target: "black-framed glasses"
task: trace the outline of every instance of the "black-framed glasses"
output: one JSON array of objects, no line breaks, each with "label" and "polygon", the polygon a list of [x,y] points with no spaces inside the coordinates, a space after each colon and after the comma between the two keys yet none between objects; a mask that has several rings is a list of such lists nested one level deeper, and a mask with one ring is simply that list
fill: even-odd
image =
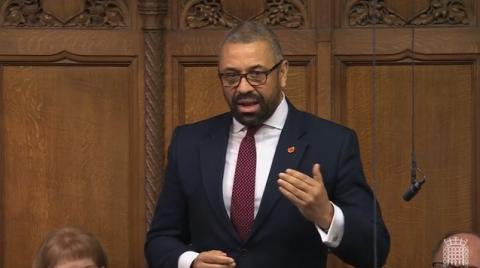
[{"label": "black-framed glasses", "polygon": [[477,266],[465,265],[461,265],[445,264],[441,262],[433,262],[432,264],[432,268],[478,268]]},{"label": "black-framed glasses", "polygon": [[231,72],[221,73],[218,74],[221,81],[223,87],[236,87],[239,85],[242,78],[245,78],[250,85],[254,87],[257,86],[264,85],[266,82],[269,74],[279,66],[285,61],[282,59],[270,69],[266,71],[251,71],[247,73],[235,73]]}]

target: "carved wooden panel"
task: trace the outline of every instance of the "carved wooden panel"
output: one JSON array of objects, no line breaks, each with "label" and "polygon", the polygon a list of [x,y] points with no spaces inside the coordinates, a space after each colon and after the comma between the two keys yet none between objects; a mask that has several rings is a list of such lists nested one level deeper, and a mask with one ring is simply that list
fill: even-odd
[{"label": "carved wooden panel", "polygon": [[18,61],[20,57],[1,57],[0,62],[6,63],[0,70],[0,98],[2,131],[0,137],[2,152],[0,173],[2,177],[0,189],[1,200],[0,267],[30,267],[35,252],[47,233],[53,228],[68,225],[81,226],[95,234],[105,248],[109,258],[110,265],[114,267],[132,267],[143,263],[141,248],[144,226],[142,215],[143,201],[140,197],[144,186],[135,175],[138,169],[137,165],[139,136],[135,126],[139,114],[135,110],[137,100],[133,76],[134,69],[130,58],[111,58],[111,62],[88,59],[90,64],[76,62],[67,52],[55,56],[23,58],[23,63]]},{"label": "carved wooden panel", "polygon": [[[156,201],[163,164],[163,141],[162,58],[163,26],[162,19],[166,12],[168,0],[0,0],[0,203],[0,267],[30,267],[33,253],[48,231],[55,227],[66,224],[81,225],[98,236],[106,248],[113,267],[144,267],[143,246],[148,215],[145,211]],[[36,222],[28,224],[24,219]],[[31,172],[32,168],[42,172]],[[5,103],[7,94],[10,102]]]},{"label": "carved wooden panel", "polygon": [[124,27],[129,24],[129,19],[128,8],[124,0],[33,0],[6,0],[0,7],[0,25],[14,27],[65,27],[72,28],[76,27],[99,28],[103,28]]},{"label": "carved wooden panel", "polygon": [[[412,66],[408,64],[390,62],[379,64],[374,70],[370,63],[344,63],[342,70],[345,80],[337,100],[340,107],[339,121],[356,130],[359,138],[365,172],[379,200],[385,220],[391,235],[391,250],[386,267],[416,267],[429,267],[431,260],[431,253],[435,245],[445,233],[457,230],[471,231],[476,229],[477,215],[475,211],[478,188],[475,182],[478,180],[476,158],[479,153],[474,145],[479,136],[478,128],[475,124],[475,118],[479,111],[474,75],[474,61],[460,61],[453,63],[439,61],[418,63],[415,67],[415,91],[412,93]],[[427,180],[421,192],[409,203],[402,200],[402,194],[407,190],[410,183],[411,152],[412,142],[412,121],[413,119],[414,135],[418,165],[427,176]],[[412,96],[413,93],[415,97],[415,114],[412,120]]]},{"label": "carved wooden panel", "polygon": [[376,0],[350,0],[345,6],[345,18],[348,26],[369,26],[373,25],[396,26],[434,26],[438,25],[459,26],[469,25],[475,23],[473,18],[475,5],[474,1],[468,0],[439,0],[417,1]]},{"label": "carved wooden panel", "polygon": [[274,27],[295,28],[304,28],[306,25],[307,9],[305,1],[297,0],[266,0],[260,1],[256,0],[244,1],[240,2],[232,0],[189,0],[183,1],[179,8],[179,24],[181,28],[190,28],[194,29],[203,28],[230,28],[244,20],[254,20],[261,21],[267,25]]}]

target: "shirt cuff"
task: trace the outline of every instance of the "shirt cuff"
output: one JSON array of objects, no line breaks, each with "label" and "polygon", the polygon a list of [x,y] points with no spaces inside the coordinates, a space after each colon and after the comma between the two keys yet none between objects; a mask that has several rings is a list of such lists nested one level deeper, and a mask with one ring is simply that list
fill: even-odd
[{"label": "shirt cuff", "polygon": [[187,251],[183,253],[182,253],[179,258],[178,261],[178,268],[190,268],[192,263],[196,259],[199,254],[199,253],[192,251]]},{"label": "shirt cuff", "polygon": [[334,209],[334,214],[329,229],[325,231],[316,225],[316,227],[320,235],[323,242],[327,247],[334,248],[338,247],[342,239],[344,231],[344,215],[341,209],[337,206],[334,203],[330,202]]}]

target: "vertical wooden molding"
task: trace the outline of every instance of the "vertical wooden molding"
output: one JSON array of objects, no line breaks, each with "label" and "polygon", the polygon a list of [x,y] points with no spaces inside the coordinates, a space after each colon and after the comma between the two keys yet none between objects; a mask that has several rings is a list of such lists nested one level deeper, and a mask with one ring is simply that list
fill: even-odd
[{"label": "vertical wooden molding", "polygon": [[[5,195],[4,193],[5,189],[4,184],[6,172],[5,169],[5,165],[6,157],[3,149],[0,153],[0,178],[1,182],[0,185],[0,237],[3,237],[0,241],[0,263],[5,263],[5,245],[4,247],[5,242],[3,238],[5,237],[5,225],[4,221],[5,217]],[[5,137],[4,116],[5,113],[4,108],[4,99],[5,97],[3,85],[4,85],[3,78],[4,67],[3,62],[0,61],[0,116],[0,148],[5,148]]]},{"label": "vertical wooden molding", "polygon": [[164,130],[163,126],[164,122],[164,68],[163,64],[164,56],[164,30],[163,19],[167,13],[168,5],[167,0],[141,0],[139,3],[139,12],[143,19],[144,44],[145,48],[145,67],[144,86],[145,98],[145,191],[146,219],[147,229],[152,219],[154,212],[157,199],[162,185],[164,148],[163,144],[164,140]]}]

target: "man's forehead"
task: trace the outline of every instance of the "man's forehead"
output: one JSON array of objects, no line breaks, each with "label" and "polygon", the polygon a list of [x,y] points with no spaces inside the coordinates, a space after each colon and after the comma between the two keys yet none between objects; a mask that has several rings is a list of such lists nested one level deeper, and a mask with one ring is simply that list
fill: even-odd
[{"label": "man's forehead", "polygon": [[260,42],[248,43],[229,43],[225,44],[219,56],[219,68],[224,69],[233,68],[231,69],[245,70],[252,69],[257,67],[261,67],[268,68],[275,63],[274,56],[272,51],[268,43],[264,41],[258,41]]}]

